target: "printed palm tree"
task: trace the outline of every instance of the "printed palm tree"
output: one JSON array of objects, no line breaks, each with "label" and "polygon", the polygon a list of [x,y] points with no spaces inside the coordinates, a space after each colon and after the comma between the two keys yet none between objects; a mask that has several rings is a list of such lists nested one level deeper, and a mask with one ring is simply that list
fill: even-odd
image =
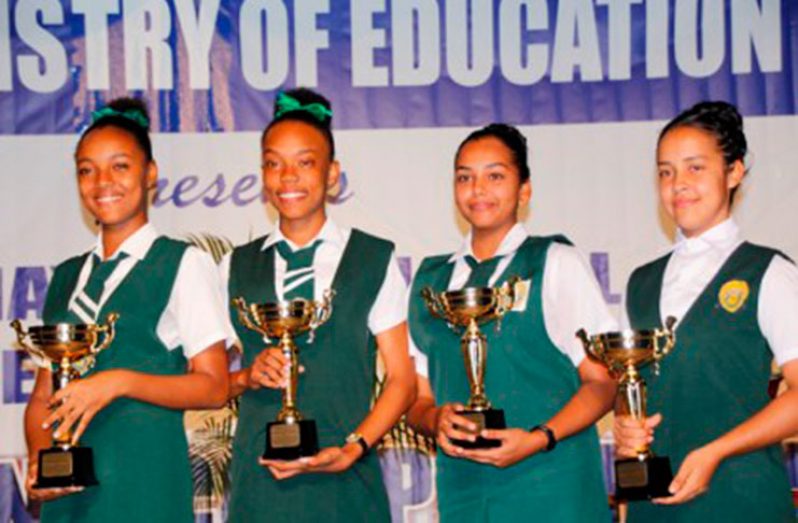
[{"label": "printed palm tree", "polygon": [[[224,507],[230,483],[229,469],[232,455],[232,441],[238,416],[238,400],[230,400],[222,409],[201,411],[187,411],[184,419],[189,445],[189,452],[194,488],[194,504],[195,512],[207,512]],[[224,255],[232,250],[233,244],[228,239],[206,234],[189,234],[186,239],[192,244],[208,252],[218,264]]]}]

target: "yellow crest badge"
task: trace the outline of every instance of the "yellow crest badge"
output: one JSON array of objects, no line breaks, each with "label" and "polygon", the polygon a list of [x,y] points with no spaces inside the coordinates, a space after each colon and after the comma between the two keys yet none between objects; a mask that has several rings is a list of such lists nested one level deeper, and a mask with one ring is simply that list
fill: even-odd
[{"label": "yellow crest badge", "polygon": [[749,287],[746,281],[739,280],[730,280],[723,285],[719,292],[718,299],[719,303],[723,309],[730,313],[735,313],[743,306],[749,295]]}]

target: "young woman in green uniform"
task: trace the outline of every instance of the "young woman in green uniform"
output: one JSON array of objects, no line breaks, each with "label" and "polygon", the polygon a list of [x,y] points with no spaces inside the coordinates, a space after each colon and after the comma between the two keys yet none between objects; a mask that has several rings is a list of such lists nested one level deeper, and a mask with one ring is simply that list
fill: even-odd
[{"label": "young woman in green uniform", "polygon": [[[627,311],[632,328],[650,328],[661,325],[667,315],[677,317],[676,344],[671,354],[662,361],[660,374],[648,380],[649,412],[656,413],[641,423],[623,416],[616,418],[614,431],[619,456],[632,456],[643,441],[651,442],[654,453],[670,456],[676,475],[670,487],[672,496],[629,505],[629,522],[704,523],[708,521],[746,522],[750,521],[795,522],[795,514],[779,441],[798,432],[798,269],[780,252],[743,241],[730,213],[734,196],[747,172],[744,163],[747,148],[742,119],[734,106],[724,102],[703,102],[687,110],[666,125],[659,136],[657,151],[659,190],[663,206],[679,229],[673,252],[635,270],[627,288]],[[767,394],[773,358],[781,368],[788,390],[772,402]]]},{"label": "young woman in green uniform", "polygon": [[[112,346],[98,354],[95,366],[81,379],[54,393],[50,368],[39,368],[25,418],[30,467],[27,487],[31,499],[44,501],[41,518],[43,522],[78,521],[92,522],[193,521],[191,473],[182,410],[219,407],[227,400],[228,376],[224,342],[228,332],[218,275],[211,257],[187,244],[163,237],[148,223],[147,196],[158,176],[148,132],[149,123],[145,105],[137,100],[119,99],[93,114],[93,122],[80,138],[75,154],[78,188],[83,205],[99,224],[100,235],[92,250],[61,263],[54,271],[44,310],[44,322],[99,323],[112,311],[120,314]],[[33,489],[39,449],[50,447],[52,436],[70,425],[75,427],[73,440],[93,449],[95,471],[99,485],[85,488]]]},{"label": "young woman in green uniform", "polygon": [[[564,237],[531,237],[518,221],[519,209],[529,204],[531,189],[525,137],[514,127],[495,123],[470,134],[460,145],[454,160],[454,195],[457,208],[472,228],[458,252],[424,259],[416,274],[410,296],[409,324],[419,383],[418,400],[407,415],[411,424],[437,439],[439,446],[436,480],[441,521],[506,521],[585,522],[609,521],[608,499],[603,485],[598,437],[594,424],[613,404],[615,385],[602,366],[587,359],[574,333],[584,326],[604,331],[617,328],[588,265]],[[523,279],[516,289],[523,289],[512,310],[503,317],[500,333],[490,326],[482,329],[488,340],[485,389],[494,407],[504,409],[508,429],[482,431],[480,436],[501,441],[498,448],[468,450],[453,444],[452,440],[475,439],[474,425],[459,414],[470,392],[459,346],[459,335],[428,313],[420,289],[429,286],[436,292],[472,286],[499,286],[513,275]]]},{"label": "young woman in green uniform", "polygon": [[[231,397],[241,395],[239,420],[233,445],[232,479],[229,517],[231,522],[261,521],[298,523],[322,521],[363,522],[389,521],[389,506],[376,453],[369,451],[415,399],[415,379],[407,348],[405,285],[394,256],[394,244],[354,229],[340,227],[326,214],[326,194],[337,184],[340,172],[331,131],[332,110],[325,97],[306,89],[297,89],[277,95],[274,118],[262,134],[261,154],[264,194],[280,215],[274,232],[235,249],[222,263],[221,270],[229,297],[243,297],[249,304],[300,298],[320,300],[327,288],[335,290],[331,318],[317,330],[312,344],[305,335],[296,339],[304,372],[299,379],[297,395],[300,412],[316,423],[321,451],[316,456],[289,461],[263,460],[266,424],[276,419],[287,374],[287,362],[277,348],[265,347],[262,338],[239,323],[235,309],[230,312],[243,353],[242,369],[232,375]],[[385,366],[385,387],[371,408],[377,351]]]}]

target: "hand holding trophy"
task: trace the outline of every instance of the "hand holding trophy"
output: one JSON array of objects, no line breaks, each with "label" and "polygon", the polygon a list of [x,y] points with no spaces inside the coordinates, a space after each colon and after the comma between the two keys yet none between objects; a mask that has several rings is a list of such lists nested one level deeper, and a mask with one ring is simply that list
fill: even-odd
[{"label": "hand holding trophy", "polygon": [[[646,420],[646,385],[638,370],[653,362],[657,372],[659,361],[669,353],[675,344],[674,326],[676,322],[675,318],[667,317],[664,329],[644,330],[629,330],[605,333],[590,336],[581,328],[576,334],[583,344],[588,356],[604,364],[619,381],[618,395],[615,414],[628,416],[641,421]],[[632,501],[649,499],[671,495],[668,488],[673,478],[669,457],[654,455],[646,443],[636,449],[638,454],[636,458],[616,460],[615,465],[616,487],[616,499]]]},{"label": "hand holding trophy", "polygon": [[[114,325],[120,315],[111,312],[106,318],[106,324],[78,324],[60,323],[29,328],[26,333],[19,320],[15,320],[10,324],[17,334],[18,344],[31,355],[58,367],[53,374],[53,386],[54,392],[64,388],[94,366],[96,355],[101,351],[109,347],[115,336]],[[47,488],[88,486],[97,484],[94,472],[92,452],[91,448],[72,445],[73,432],[72,427],[65,427],[53,441],[53,447],[39,451],[38,472],[36,482],[33,487],[41,489]]]},{"label": "hand holding trophy", "polygon": [[314,455],[319,452],[318,436],[315,421],[304,419],[297,406],[298,368],[299,370],[298,349],[294,341],[294,337],[310,330],[309,343],[313,341],[314,331],[331,317],[334,290],[327,290],[322,301],[318,302],[302,299],[260,304],[247,304],[242,297],[234,298],[233,303],[238,310],[239,321],[246,327],[264,336],[264,342],[268,344],[271,338],[279,338],[278,347],[289,362],[290,375],[282,396],[282,407],[277,416],[277,420],[267,424],[264,459],[291,460]]},{"label": "hand holding trophy", "polygon": [[[436,293],[429,287],[422,289],[421,293],[431,314],[446,321],[452,328],[465,327],[460,343],[470,389],[470,396],[465,410],[457,413],[477,425],[476,434],[485,429],[505,429],[506,425],[503,410],[493,408],[487,397],[484,384],[487,359],[487,339],[479,328],[479,324],[501,319],[508,311],[512,310],[515,299],[515,285],[520,279],[514,276],[499,287],[468,287],[464,289]],[[467,449],[484,448],[494,448],[501,445],[501,441],[477,437],[475,441],[461,440],[452,440],[453,444]]]}]

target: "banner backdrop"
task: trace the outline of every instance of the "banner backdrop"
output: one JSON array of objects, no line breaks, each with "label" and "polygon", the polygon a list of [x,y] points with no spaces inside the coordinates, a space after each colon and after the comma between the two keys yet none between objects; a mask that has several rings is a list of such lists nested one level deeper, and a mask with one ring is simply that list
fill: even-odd
[{"label": "banner backdrop", "polygon": [[[798,219],[798,180],[792,171],[798,163],[798,79],[798,3],[790,0],[300,0],[0,0],[0,209],[0,318],[38,322],[52,269],[60,260],[89,248],[94,240],[93,222],[80,208],[71,160],[79,131],[90,121],[90,112],[118,95],[142,96],[151,104],[155,149],[161,176],[153,196],[151,219],[163,233],[182,238],[209,235],[238,244],[270,230],[276,216],[261,200],[259,170],[259,137],[278,89],[298,85],[319,89],[333,101],[337,147],[345,175],[329,199],[331,216],[342,225],[357,226],[395,241],[408,278],[423,256],[457,249],[466,228],[452,204],[452,157],[457,146],[471,129],[497,120],[518,124],[530,141],[533,199],[525,220],[533,234],[564,233],[582,250],[594,269],[608,303],[618,309],[630,270],[666,251],[674,231],[659,209],[653,160],[658,130],[677,112],[703,99],[724,99],[737,104],[746,117],[750,170],[734,212],[747,239],[779,248],[798,259],[798,236],[789,232]],[[12,344],[11,329],[0,327],[0,460],[0,522],[20,510],[25,451],[22,417],[33,379],[32,366]],[[385,452],[384,462],[397,520],[423,520],[435,512],[429,459],[414,451]],[[188,431],[223,442],[232,433],[231,414],[197,414]],[[223,518],[223,505],[198,496],[197,512]],[[394,440],[414,439],[400,430]]]}]

